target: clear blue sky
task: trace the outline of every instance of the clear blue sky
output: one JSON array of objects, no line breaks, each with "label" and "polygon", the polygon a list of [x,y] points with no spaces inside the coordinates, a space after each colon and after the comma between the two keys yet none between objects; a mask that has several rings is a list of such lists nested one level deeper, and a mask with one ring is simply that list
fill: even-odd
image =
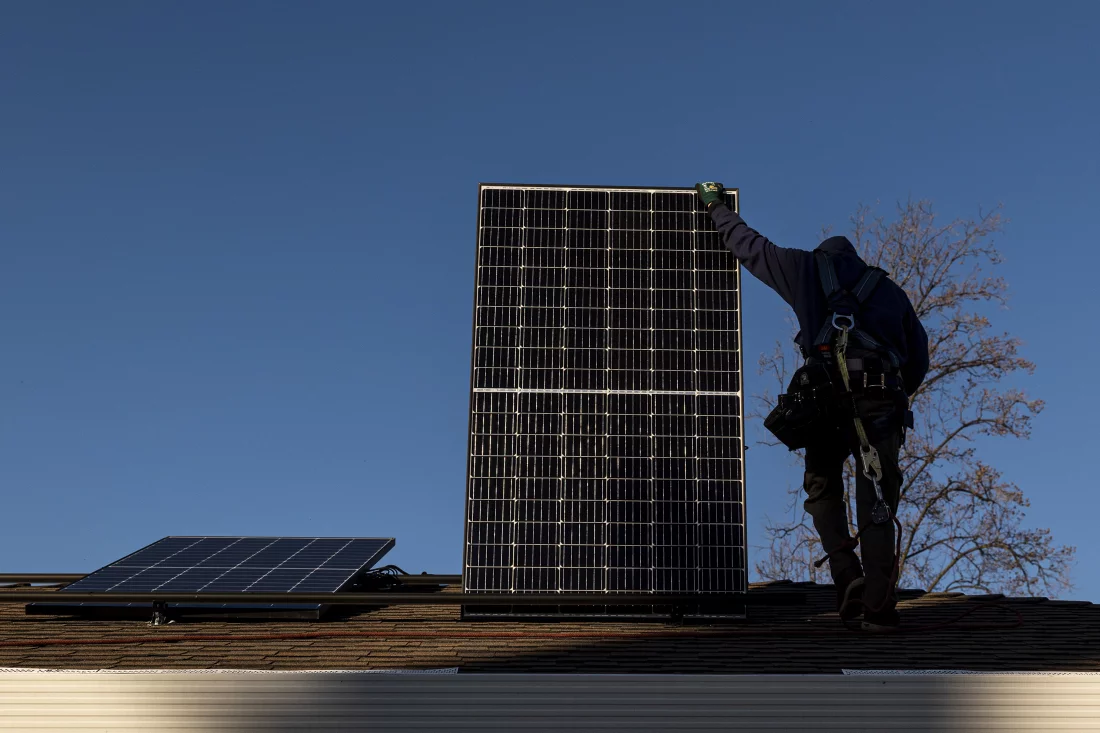
[{"label": "clear blue sky", "polygon": [[[679,186],[714,177],[739,188],[748,222],[785,246],[812,247],[823,224],[842,229],[857,203],[928,196],[947,217],[1003,202],[1010,224],[1000,242],[1014,299],[993,325],[1021,336],[1039,371],[1019,384],[1048,403],[1029,442],[1005,441],[982,448],[1033,499],[1028,523],[1052,528],[1057,541],[1080,548],[1072,597],[1100,601],[1096,525],[1100,502],[1090,464],[1097,452],[1097,206],[1100,123],[1100,5],[1093,3],[586,3],[138,2],[4,3],[0,19],[0,571],[87,572],[167,534],[246,534],[396,536],[390,559],[411,571],[460,572],[477,183],[490,181]],[[786,487],[801,479],[783,451],[759,447],[749,452],[749,543],[761,542],[763,516],[782,512]],[[783,303],[748,277],[744,293],[746,362],[787,334]],[[750,370],[748,392],[765,384]]]}]

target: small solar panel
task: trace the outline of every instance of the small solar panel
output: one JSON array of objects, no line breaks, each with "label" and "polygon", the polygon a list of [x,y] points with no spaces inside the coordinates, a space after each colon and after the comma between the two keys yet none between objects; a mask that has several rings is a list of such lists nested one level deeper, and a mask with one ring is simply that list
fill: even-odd
[{"label": "small solar panel", "polygon": [[[364,571],[374,566],[395,544],[394,538],[321,538],[168,536],[57,591],[61,597],[67,592],[95,592],[114,593],[137,592],[241,592],[334,593],[344,589]],[[276,610],[319,612],[323,606],[316,604],[169,604],[169,608]],[[69,607],[148,607],[148,604],[83,604],[65,604]],[[31,605],[56,612],[57,603]]]},{"label": "small solar panel", "polygon": [[[479,196],[463,587],[469,593],[557,593],[606,593],[609,606],[549,613],[545,609],[464,607],[464,615],[663,615],[651,609],[613,607],[615,593],[720,593],[731,597],[729,616],[741,617],[747,583],[743,472],[744,468],[739,269],[692,189],[482,184]],[[730,190],[726,202],[736,211],[738,193]]]}]

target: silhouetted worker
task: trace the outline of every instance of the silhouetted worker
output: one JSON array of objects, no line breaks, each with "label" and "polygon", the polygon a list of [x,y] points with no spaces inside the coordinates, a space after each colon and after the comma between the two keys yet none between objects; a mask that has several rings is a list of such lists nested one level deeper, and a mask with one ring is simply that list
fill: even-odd
[{"label": "silhouetted worker", "polygon": [[[880,269],[867,266],[846,237],[829,237],[812,251],[779,247],[751,228],[724,204],[725,194],[721,184],[707,182],[695,186],[724,243],[751,274],[777,292],[794,309],[801,330],[795,339],[806,361],[764,424],[792,450],[805,447],[805,510],[810,514],[826,551],[837,592],[837,610],[846,622],[863,614],[863,630],[886,631],[897,629],[895,524],[902,478],[897,463],[907,427],[912,427],[908,401],[926,377],[929,365],[928,338],[906,293]],[[849,455],[855,455],[857,536],[851,537],[844,499],[843,464]],[[858,540],[863,562],[854,553]]]}]

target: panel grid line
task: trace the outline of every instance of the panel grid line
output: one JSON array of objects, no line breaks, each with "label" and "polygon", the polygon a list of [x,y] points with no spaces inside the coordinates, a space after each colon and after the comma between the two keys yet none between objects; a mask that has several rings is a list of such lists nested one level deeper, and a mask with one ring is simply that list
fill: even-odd
[{"label": "panel grid line", "polygon": [[[213,557],[231,548],[241,542],[243,538],[239,538],[228,545],[216,551],[211,557]],[[184,571],[178,574],[171,579],[162,584],[153,590],[158,590],[162,587],[176,580],[187,572],[186,568]],[[203,588],[199,588],[200,592]]]},{"label": "panel grid line", "polygon": [[[656,257],[656,252],[654,248],[654,235],[651,227],[649,239],[649,300],[650,320],[649,324],[650,332],[650,386],[656,382],[656,376],[654,367],[656,355],[655,350],[654,308],[655,292],[653,287],[654,279],[654,261]],[[649,437],[651,449],[649,459],[649,468],[650,498],[655,496],[656,486],[652,477],[654,472],[655,463],[652,447],[656,440],[653,425],[656,418],[651,398],[649,408]],[[652,559],[656,551],[655,538],[657,534],[656,512],[651,512],[650,519],[649,552]],[[649,588],[655,588],[658,581],[656,569],[651,561],[649,571]],[[649,212],[651,223],[654,213],[651,196]]]},{"label": "panel grid line", "polygon": [[262,548],[253,553],[236,565],[230,568],[213,580],[199,588],[200,591],[205,589],[214,583],[223,578],[230,572],[243,566],[247,561],[256,557],[259,553],[264,551],[271,547],[275,542],[274,538],[273,540]]},{"label": "panel grid line", "polygon": [[[693,291],[697,291],[698,281],[698,271],[695,253],[698,249],[697,233],[693,232],[692,237],[692,279]],[[695,583],[696,587],[701,586],[701,550],[700,543],[696,542],[694,549]],[[695,532],[697,538],[701,533],[702,528],[699,520],[699,493],[697,489],[693,496]],[[693,345],[693,370],[698,376],[699,356],[698,342]],[[692,313],[692,326],[695,331],[699,332],[698,308],[694,307]],[[699,414],[694,417],[696,425],[696,442],[701,432],[699,425]],[[699,460],[697,449],[694,460],[696,464],[696,476],[699,472],[698,468]]]},{"label": "panel grid line", "polygon": [[[291,592],[295,590],[318,572],[319,568],[315,567],[314,569],[310,570],[305,577],[291,588]],[[328,556],[323,564],[327,564],[328,561],[334,558],[346,549],[352,544],[351,539],[341,547]]]},{"label": "panel grid line", "polygon": [[265,573],[259,577],[245,588],[246,591],[251,589],[257,584],[261,582],[271,575],[271,573],[281,568],[290,560],[298,555],[311,545],[312,545],[315,540],[311,540],[311,541],[301,548],[300,548],[287,558],[271,568]]},{"label": "panel grid line", "polygon": [[[610,518],[612,514],[609,474],[612,463],[610,431],[609,427],[611,418],[610,399],[605,403],[605,429],[608,433],[604,450],[605,454],[603,483],[604,487],[603,498],[604,509],[602,577],[601,582],[603,592],[608,595],[612,590],[613,580],[610,558],[612,547],[610,540],[612,533]],[[611,238],[609,231],[606,244],[606,275],[608,286],[608,294],[605,312],[605,351],[610,352],[612,315],[612,259]],[[607,385],[611,384],[610,356],[605,360],[605,381]]]},{"label": "panel grid line", "polygon": [[[195,542],[165,558],[165,561],[180,554],[200,543],[205,538],[198,538]],[[135,574],[135,576],[139,575],[158,566],[167,567],[174,567],[167,565],[162,565],[163,561],[162,561],[150,566],[144,566],[142,570]],[[125,581],[121,581],[106,589],[108,591],[117,589],[118,585]]]}]

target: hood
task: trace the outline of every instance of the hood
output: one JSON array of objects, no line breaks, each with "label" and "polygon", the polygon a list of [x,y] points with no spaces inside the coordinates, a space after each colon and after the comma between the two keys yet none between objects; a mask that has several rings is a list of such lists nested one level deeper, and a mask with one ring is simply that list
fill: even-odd
[{"label": "hood", "polygon": [[830,254],[841,255],[858,255],[852,243],[845,236],[834,236],[826,239],[816,248]]}]

